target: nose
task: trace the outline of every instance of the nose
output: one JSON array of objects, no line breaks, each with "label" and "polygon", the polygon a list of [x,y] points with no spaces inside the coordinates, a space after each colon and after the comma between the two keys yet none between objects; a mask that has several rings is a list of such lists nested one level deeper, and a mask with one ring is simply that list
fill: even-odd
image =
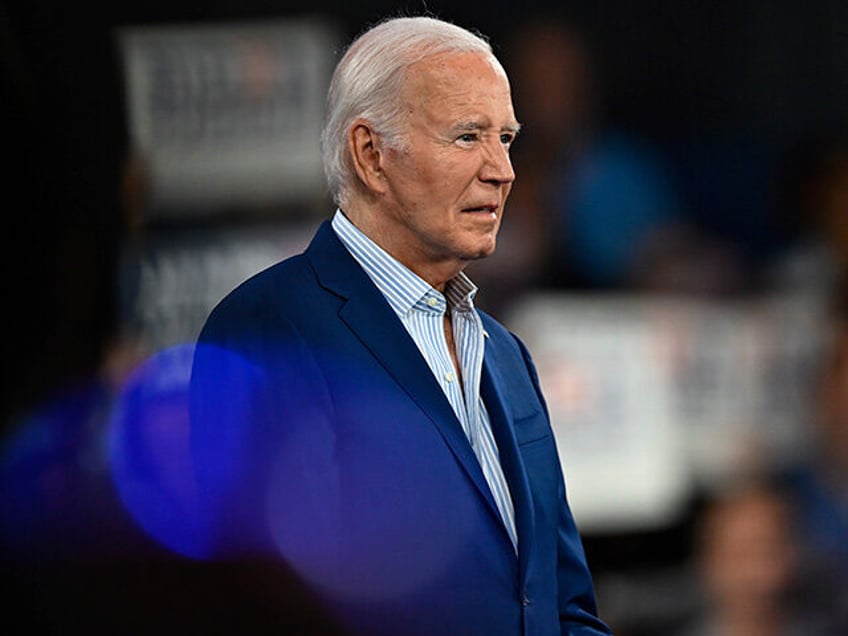
[{"label": "nose", "polygon": [[479,178],[483,181],[493,183],[499,185],[512,183],[515,179],[515,174],[509,154],[509,146],[503,143],[499,138],[495,138],[485,145],[483,166],[482,164]]}]

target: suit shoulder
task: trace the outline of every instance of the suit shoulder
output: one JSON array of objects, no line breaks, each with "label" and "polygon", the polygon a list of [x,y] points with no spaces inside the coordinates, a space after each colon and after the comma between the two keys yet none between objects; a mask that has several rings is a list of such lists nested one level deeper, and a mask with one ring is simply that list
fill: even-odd
[{"label": "suit shoulder", "polygon": [[265,301],[268,295],[276,295],[279,290],[288,291],[300,285],[312,275],[310,268],[304,254],[299,254],[287,258],[272,265],[250,276],[225,296],[222,302],[243,302],[247,300],[254,299]]},{"label": "suit shoulder", "polygon": [[261,321],[262,316],[271,313],[278,314],[285,306],[285,300],[293,297],[309,278],[313,275],[304,255],[302,254],[287,258],[252,275],[228,292],[213,308],[206,320],[201,335],[201,340],[221,330],[231,330],[241,323]]}]

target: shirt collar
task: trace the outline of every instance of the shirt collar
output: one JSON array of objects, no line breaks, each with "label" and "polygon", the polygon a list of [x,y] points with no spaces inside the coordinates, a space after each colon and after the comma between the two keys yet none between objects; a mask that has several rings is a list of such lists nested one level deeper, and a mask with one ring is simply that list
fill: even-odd
[{"label": "shirt collar", "polygon": [[447,298],[450,305],[460,311],[473,311],[474,308],[473,301],[477,293],[478,288],[464,272],[460,272],[457,276],[447,282],[445,289]]},{"label": "shirt collar", "polygon": [[[439,293],[429,284],[389,254],[357,228],[338,208],[332,220],[332,227],[343,244],[362,267],[385,297],[395,312],[400,316],[406,315],[425,296]],[[446,299],[449,305],[461,311],[472,311],[477,288],[465,273],[461,272],[446,283],[445,290]]]}]

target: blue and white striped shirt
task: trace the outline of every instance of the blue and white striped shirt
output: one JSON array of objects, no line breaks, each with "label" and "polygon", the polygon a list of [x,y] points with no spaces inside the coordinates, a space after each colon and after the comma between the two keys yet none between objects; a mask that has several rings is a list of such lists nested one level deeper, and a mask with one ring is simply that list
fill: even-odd
[{"label": "blue and white striped shirt", "polygon": [[[331,224],[341,241],[383,294],[415,342],[447,397],[477,457],[513,544],[517,549],[517,537],[512,499],[500,464],[497,446],[491,430],[489,417],[480,394],[480,383],[486,334],[473,304],[477,289],[464,272],[447,282],[443,295],[377,245],[350,222],[338,209]],[[444,332],[444,314],[450,306],[454,340],[463,382],[457,377]]]}]

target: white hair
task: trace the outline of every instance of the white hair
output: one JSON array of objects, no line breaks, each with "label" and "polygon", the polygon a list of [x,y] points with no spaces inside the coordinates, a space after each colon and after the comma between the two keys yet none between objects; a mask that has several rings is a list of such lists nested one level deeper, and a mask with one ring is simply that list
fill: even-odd
[{"label": "white hair", "polygon": [[347,141],[349,127],[358,117],[368,121],[383,138],[387,145],[400,148],[403,144],[402,91],[408,67],[426,58],[447,53],[464,52],[476,52],[492,56],[492,48],[484,37],[445,21],[428,16],[390,18],[369,29],[353,41],[336,67],[331,80],[327,98],[325,123],[321,138],[323,164],[330,192],[338,205],[343,205],[354,178],[354,173]]}]

